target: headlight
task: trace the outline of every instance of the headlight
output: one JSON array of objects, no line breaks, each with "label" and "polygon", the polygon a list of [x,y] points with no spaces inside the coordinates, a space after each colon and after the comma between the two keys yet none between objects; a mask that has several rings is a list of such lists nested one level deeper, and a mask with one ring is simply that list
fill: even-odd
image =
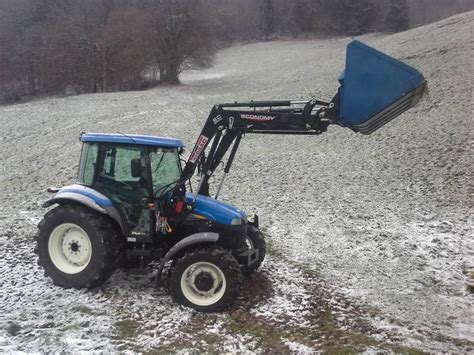
[{"label": "headlight", "polygon": [[231,221],[231,225],[241,225],[242,223],[242,219],[234,219]]}]

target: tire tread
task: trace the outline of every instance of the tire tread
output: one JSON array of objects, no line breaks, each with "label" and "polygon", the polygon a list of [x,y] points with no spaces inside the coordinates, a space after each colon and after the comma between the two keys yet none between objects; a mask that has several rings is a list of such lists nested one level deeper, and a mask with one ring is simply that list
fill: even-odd
[{"label": "tire tread", "polygon": [[[169,273],[169,279],[168,283],[171,296],[174,301],[182,305],[193,308],[199,311],[208,313],[211,312],[221,312],[230,306],[236,299],[240,292],[243,278],[239,265],[233,256],[227,251],[219,247],[195,249],[186,252],[183,256],[176,260]],[[206,258],[212,262],[218,264],[217,266],[223,271],[226,277],[227,290],[221,299],[212,305],[206,306],[197,306],[188,301],[181,291],[180,281],[182,272],[190,265],[194,262],[201,261],[205,261]]]},{"label": "tire tread", "polygon": [[[107,216],[100,215],[84,207],[73,204],[61,205],[47,212],[38,225],[38,231],[36,235],[36,246],[34,251],[38,256],[38,264],[43,267],[46,276],[50,277],[55,285],[61,286],[65,288],[73,288],[78,289],[95,287],[106,281],[116,269],[121,257],[121,240],[119,231],[110,220]],[[47,248],[49,235],[46,230],[54,228],[54,224],[60,221],[67,224],[67,219],[71,214],[76,216],[81,220],[86,221],[95,233],[95,235],[89,237],[99,238],[104,246],[103,251],[102,260],[85,282],[78,282],[75,277],[68,278],[58,277],[57,273],[62,273],[54,267],[49,257],[42,257],[41,248]]]},{"label": "tire tread", "polygon": [[258,269],[264,261],[266,253],[266,243],[262,232],[253,225],[249,225],[247,233],[249,238],[251,238],[254,245],[258,250],[259,254],[258,258],[256,262],[249,266],[245,266],[241,268],[243,275],[247,276]]}]

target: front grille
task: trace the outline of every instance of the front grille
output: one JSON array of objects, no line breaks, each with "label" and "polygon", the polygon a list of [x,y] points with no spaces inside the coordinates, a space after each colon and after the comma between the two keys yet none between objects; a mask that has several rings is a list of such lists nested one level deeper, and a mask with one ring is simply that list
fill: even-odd
[{"label": "front grille", "polygon": [[219,239],[217,243],[225,249],[231,250],[240,249],[246,246],[245,242],[247,227],[247,223],[243,222],[242,225],[234,226],[230,225],[226,225],[214,223],[210,231],[219,233]]}]

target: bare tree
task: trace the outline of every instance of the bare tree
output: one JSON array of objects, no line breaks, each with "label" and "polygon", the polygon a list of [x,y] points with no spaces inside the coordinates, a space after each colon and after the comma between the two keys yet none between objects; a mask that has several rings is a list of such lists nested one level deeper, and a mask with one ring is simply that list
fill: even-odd
[{"label": "bare tree", "polygon": [[406,0],[390,0],[388,12],[385,21],[387,31],[397,32],[405,30],[409,28],[409,19],[408,6]]},{"label": "bare tree", "polygon": [[139,89],[149,85],[148,80],[160,79],[165,82],[178,83],[180,73],[185,69],[211,66],[215,49],[236,42],[260,40],[275,36],[291,34],[296,37],[302,34],[335,35],[357,35],[376,30],[399,31],[411,25],[421,24],[460,12],[474,9],[474,2],[469,0],[321,0],[93,0],[0,0],[0,100],[13,101],[30,96],[70,91],[75,93]]},{"label": "bare tree", "polygon": [[375,12],[376,8],[374,4],[373,0],[338,0],[331,8],[331,17],[336,23],[339,34],[352,35],[359,35],[373,30],[377,17]]},{"label": "bare tree", "polygon": [[101,83],[102,91],[128,90],[140,88],[143,78],[142,73],[147,66],[152,62],[152,52],[151,48],[153,41],[152,34],[147,28],[153,19],[151,15],[142,10],[131,8],[113,10],[107,17],[106,22],[99,29],[96,34],[93,48],[96,52],[101,64],[98,68],[102,79]]},{"label": "bare tree", "polygon": [[272,0],[260,0],[260,29],[262,38],[266,41],[268,40],[270,35],[273,31],[273,7]]},{"label": "bare tree", "polygon": [[209,18],[209,13],[201,1],[195,0],[161,0],[155,13],[156,19],[155,25],[157,29],[156,44],[156,56],[160,71],[160,79],[165,82],[172,83],[179,83],[179,75],[182,71],[196,66],[201,67],[211,65],[213,57],[214,49],[212,42],[211,28],[207,23],[212,22]]}]

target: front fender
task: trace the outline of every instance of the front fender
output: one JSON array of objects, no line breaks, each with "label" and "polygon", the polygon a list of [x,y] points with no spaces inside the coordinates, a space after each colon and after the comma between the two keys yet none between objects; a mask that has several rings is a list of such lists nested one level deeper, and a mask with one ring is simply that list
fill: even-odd
[{"label": "front fender", "polygon": [[80,204],[100,213],[110,216],[112,219],[118,223],[123,234],[123,235],[127,235],[127,227],[122,218],[117,210],[113,205],[109,206],[101,206],[95,202],[92,198],[82,194],[78,192],[64,191],[59,191],[50,199],[43,203],[42,207],[46,208],[56,204],[60,205],[65,204],[72,202]]},{"label": "front fender", "polygon": [[161,277],[162,272],[165,265],[175,254],[181,250],[190,246],[204,243],[216,243],[219,238],[219,233],[205,232],[203,233],[199,233],[193,234],[183,239],[174,245],[166,254],[160,262],[158,269],[154,277],[154,284],[155,288],[158,287],[159,281]]}]

